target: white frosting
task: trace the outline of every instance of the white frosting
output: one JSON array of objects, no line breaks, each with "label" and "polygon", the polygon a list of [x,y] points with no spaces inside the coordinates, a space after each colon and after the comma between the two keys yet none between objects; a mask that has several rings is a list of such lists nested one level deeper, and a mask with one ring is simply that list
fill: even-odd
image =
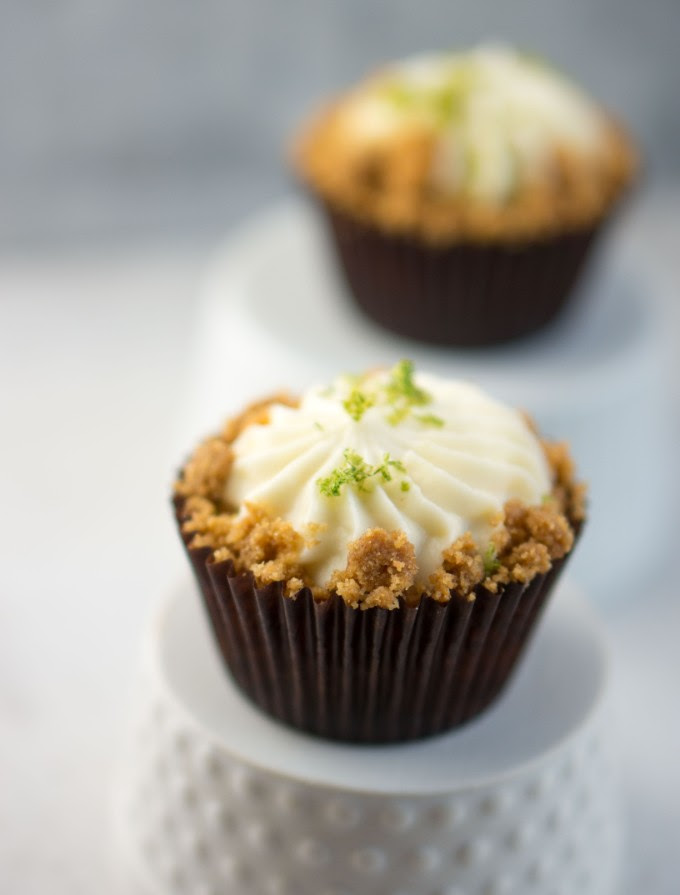
[{"label": "white frosting", "polygon": [[[358,146],[388,139],[415,126],[437,131],[437,138],[431,173],[432,182],[447,193],[462,193],[490,201],[501,200],[511,194],[517,184],[541,178],[548,173],[551,150],[558,145],[590,157],[603,150],[606,128],[602,113],[586,95],[557,72],[531,58],[501,46],[487,46],[465,53],[420,56],[390,67],[351,94],[342,113],[347,132]],[[442,98],[454,94],[454,109],[442,112]]]},{"label": "white frosting", "polygon": [[[302,559],[311,578],[323,587],[333,571],[346,567],[348,545],[372,527],[404,531],[415,548],[421,584],[441,563],[441,552],[468,530],[484,550],[505,501],[516,497],[530,504],[538,504],[551,487],[548,465],[539,442],[519,413],[502,405],[472,385],[417,373],[414,384],[427,393],[429,401],[421,406],[389,403],[385,388],[393,373],[379,370],[357,382],[347,377],[338,379],[330,388],[313,388],[304,395],[298,408],[274,405],[268,424],[250,426],[234,441],[234,462],[225,490],[225,499],[245,513],[244,501],[265,506],[277,516],[290,521],[298,531],[316,541],[306,547]],[[349,482],[336,487],[336,496],[329,496],[319,483],[347,465],[346,450],[354,451],[371,470],[385,463],[390,482],[378,473],[364,480],[363,488]],[[343,405],[354,387],[377,402],[355,420]],[[395,422],[395,408],[404,407],[403,418]]]}]

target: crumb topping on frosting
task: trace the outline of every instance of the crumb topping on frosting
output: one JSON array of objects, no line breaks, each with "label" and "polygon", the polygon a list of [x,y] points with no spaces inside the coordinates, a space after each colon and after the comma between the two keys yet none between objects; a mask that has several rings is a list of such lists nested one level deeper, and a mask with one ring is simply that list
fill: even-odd
[{"label": "crumb topping on frosting", "polygon": [[[403,525],[360,525],[353,535],[311,516],[305,525],[276,511],[271,501],[247,499],[236,504],[228,495],[241,435],[271,428],[276,414],[302,406],[285,395],[258,402],[225,425],[221,433],[200,445],[186,464],[175,486],[175,497],[184,536],[190,549],[209,548],[214,562],[231,561],[237,573],[251,572],[259,586],[284,581],[286,593],[293,598],[302,587],[310,587],[316,599],[322,600],[337,592],[351,606],[395,608],[401,599],[413,604],[425,593],[442,602],[454,595],[473,600],[475,589],[482,586],[493,592],[510,582],[527,582],[550,569],[552,562],[564,556],[572,547],[575,530],[585,516],[585,488],[575,480],[573,465],[566,445],[536,440],[547,471],[547,485],[539,499],[531,502],[510,496],[485,514],[488,536],[483,539],[462,528],[441,543],[437,561],[431,562],[405,516]],[[362,487],[405,496],[421,489],[417,479],[406,478],[408,467],[397,460],[394,468],[385,460],[382,470],[369,468],[358,482],[349,480],[338,483],[338,494],[319,495],[319,500],[335,505],[346,488],[357,506],[375,495],[361,495]],[[331,565],[316,566],[310,561],[328,536],[340,537],[340,553],[333,553]],[[348,388],[367,385],[357,378],[332,399],[341,406]],[[378,397],[373,414],[389,415],[391,405]],[[397,371],[375,373],[383,384],[394,380]],[[425,376],[411,383],[427,397]],[[282,470],[295,461],[284,454]],[[452,437],[450,418],[445,418],[444,427]],[[258,439],[247,442],[257,455]],[[428,427],[412,418],[408,425]],[[366,392],[378,395],[374,382]],[[319,491],[319,479],[311,483]]]},{"label": "crumb topping on frosting", "polygon": [[502,46],[483,46],[468,52],[422,56],[386,67],[324,109],[303,131],[294,151],[295,164],[302,178],[334,207],[392,232],[416,233],[435,243],[461,238],[503,240],[567,230],[590,224],[604,214],[632,177],[636,164],[635,152],[624,130],[572,83],[541,60]]},{"label": "crumb topping on frosting", "polygon": [[388,532],[383,529],[375,528],[368,531],[349,545],[347,564],[344,570],[334,572],[329,583],[329,591],[336,592],[351,606],[366,608],[377,606],[385,608],[397,608],[399,597],[409,593],[415,582],[417,567],[414,548],[402,531]]}]

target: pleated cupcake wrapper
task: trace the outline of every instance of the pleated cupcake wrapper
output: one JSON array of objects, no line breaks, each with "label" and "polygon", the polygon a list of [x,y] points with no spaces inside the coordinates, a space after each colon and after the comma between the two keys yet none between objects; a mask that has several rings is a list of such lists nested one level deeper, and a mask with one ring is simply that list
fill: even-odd
[{"label": "pleated cupcake wrapper", "polygon": [[480,714],[501,693],[529,639],[565,560],[557,561],[548,574],[536,576],[528,585],[512,583],[495,595],[479,587],[472,602],[453,593],[450,601],[442,604],[425,595],[416,606],[400,605],[399,609],[353,609],[336,595],[323,602],[316,602],[307,588],[292,597],[285,596],[283,583],[257,588],[251,574],[235,574],[231,562],[211,562],[209,548],[194,549],[185,545],[201,591],[222,658],[238,687],[262,710],[286,724],[321,737],[357,743],[389,743],[426,737],[452,728]]},{"label": "pleated cupcake wrapper", "polygon": [[388,234],[345,215],[322,203],[341,270],[357,303],[370,318],[391,331],[429,343],[465,347],[482,346],[506,342],[539,330],[556,318],[567,303],[593,244],[609,217],[605,216],[593,226],[541,239],[514,244],[461,242],[443,247],[428,245],[414,238]]}]

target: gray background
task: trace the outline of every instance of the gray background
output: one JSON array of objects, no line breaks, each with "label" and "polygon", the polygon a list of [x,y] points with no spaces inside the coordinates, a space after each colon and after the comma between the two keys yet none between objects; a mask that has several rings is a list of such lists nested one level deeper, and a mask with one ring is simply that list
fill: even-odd
[{"label": "gray background", "polygon": [[0,0],[0,240],[4,246],[42,246],[98,241],[181,240],[209,237],[289,187],[280,151],[295,124],[318,98],[362,75],[377,62],[427,48],[463,46],[489,36],[504,38],[545,54],[567,70],[626,119],[644,142],[649,178],[661,181],[680,174],[680,0],[557,0],[502,2],[487,0],[249,0]]}]

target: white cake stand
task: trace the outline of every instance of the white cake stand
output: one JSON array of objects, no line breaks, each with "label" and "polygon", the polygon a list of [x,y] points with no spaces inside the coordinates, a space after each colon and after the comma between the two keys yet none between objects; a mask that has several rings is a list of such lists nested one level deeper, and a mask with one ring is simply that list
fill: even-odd
[{"label": "white cake stand", "polygon": [[606,703],[608,659],[600,628],[582,601],[563,588],[552,603],[519,673],[495,708],[460,730],[421,742],[385,747],[350,746],[314,739],[273,722],[243,698],[222,669],[193,586],[188,583],[166,601],[151,630],[139,690],[139,713],[117,791],[117,810],[122,865],[135,892],[146,895],[462,895],[609,895],[614,891],[619,851],[619,814],[610,752],[613,738]]},{"label": "white cake stand", "polygon": [[348,370],[358,370],[410,356],[421,367],[445,375],[472,379],[513,405],[530,410],[546,435],[570,441],[582,475],[589,481],[592,499],[588,529],[569,570],[598,599],[618,599],[622,592],[634,593],[668,548],[663,532],[671,531],[668,485],[671,467],[667,429],[669,413],[664,315],[655,284],[627,259],[614,259],[587,280],[571,310],[545,332],[506,347],[481,350],[457,350],[425,346],[385,332],[356,310],[335,271],[319,221],[304,204],[289,201],[254,220],[233,236],[217,256],[202,296],[195,356],[196,367],[178,436],[174,463],[201,434],[214,430],[224,416],[257,397],[281,389],[299,390]]}]

